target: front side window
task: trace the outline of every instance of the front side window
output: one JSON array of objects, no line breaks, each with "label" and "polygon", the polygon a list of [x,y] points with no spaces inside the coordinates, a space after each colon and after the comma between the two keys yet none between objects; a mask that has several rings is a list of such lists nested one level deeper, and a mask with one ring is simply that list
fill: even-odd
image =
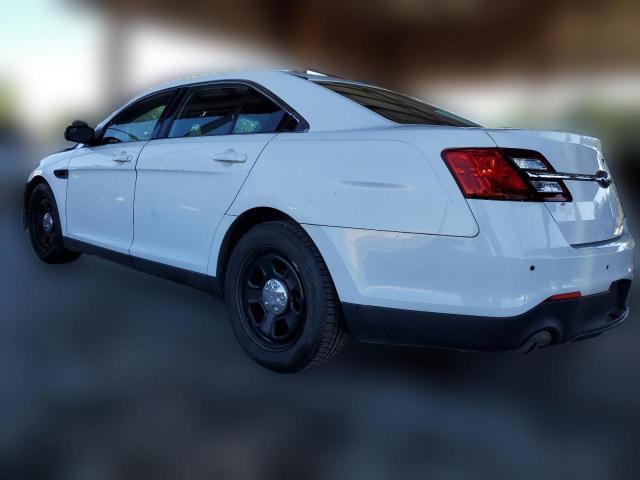
[{"label": "front side window", "polygon": [[292,131],[297,125],[297,121],[274,102],[256,90],[250,88],[245,98],[233,129],[233,133],[267,133],[283,131]]},{"label": "front side window", "polygon": [[175,95],[175,91],[169,91],[150,96],[142,100],[127,108],[114,117],[107,125],[105,129],[100,142],[101,144],[118,143],[141,141],[145,141],[150,139],[159,120],[162,114]]},{"label": "front side window", "polygon": [[463,127],[476,127],[480,125],[409,96],[387,90],[366,85],[335,82],[315,82],[361,105],[394,122],[401,124],[435,125]]},{"label": "front side window", "polygon": [[229,134],[232,132],[235,114],[246,92],[246,86],[211,86],[196,89],[187,100],[174,121],[168,134],[169,138],[184,137],[192,137]]}]

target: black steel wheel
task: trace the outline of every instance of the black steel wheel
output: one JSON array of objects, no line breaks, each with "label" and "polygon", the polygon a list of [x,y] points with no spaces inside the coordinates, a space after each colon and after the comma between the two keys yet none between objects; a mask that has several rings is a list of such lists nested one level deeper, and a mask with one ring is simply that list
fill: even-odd
[{"label": "black steel wheel", "polygon": [[48,249],[54,241],[54,230],[55,224],[53,218],[53,208],[49,199],[45,197],[41,199],[37,206],[33,220],[34,224],[36,240],[42,249]]},{"label": "black steel wheel", "polygon": [[287,221],[276,221],[258,225],[245,234],[232,251],[225,278],[225,292],[234,331],[241,345],[252,358],[265,367],[281,372],[292,372],[321,365],[339,351],[349,337],[343,322],[337,295],[326,266],[314,244],[301,227]]},{"label": "black steel wheel", "polygon": [[67,250],[63,245],[62,234],[59,216],[54,197],[48,185],[41,183],[35,187],[31,193],[27,207],[27,224],[33,249],[40,259],[48,263],[65,263],[76,259],[80,254]]},{"label": "black steel wheel", "polygon": [[258,342],[260,342],[267,348],[276,350],[286,348],[296,340],[304,323],[305,305],[305,297],[304,288],[296,267],[289,261],[281,256],[274,253],[264,253],[246,262],[242,268],[239,297],[242,303],[243,319],[248,329]]}]

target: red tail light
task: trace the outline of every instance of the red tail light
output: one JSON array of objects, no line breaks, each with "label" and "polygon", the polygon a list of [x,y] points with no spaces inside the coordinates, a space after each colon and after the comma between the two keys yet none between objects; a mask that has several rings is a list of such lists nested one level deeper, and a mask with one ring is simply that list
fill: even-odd
[{"label": "red tail light", "polygon": [[540,182],[530,182],[526,174],[527,170],[555,172],[551,166],[542,155],[537,152],[522,150],[491,148],[465,148],[444,150],[442,156],[466,198],[526,201],[570,201],[571,197],[566,187],[561,181],[555,182],[548,182],[544,185]]},{"label": "red tail light", "polygon": [[532,192],[515,169],[497,149],[487,149],[475,148],[473,149],[447,150],[443,153],[443,157],[457,181],[464,195],[468,198],[500,199],[511,200],[532,200]]}]

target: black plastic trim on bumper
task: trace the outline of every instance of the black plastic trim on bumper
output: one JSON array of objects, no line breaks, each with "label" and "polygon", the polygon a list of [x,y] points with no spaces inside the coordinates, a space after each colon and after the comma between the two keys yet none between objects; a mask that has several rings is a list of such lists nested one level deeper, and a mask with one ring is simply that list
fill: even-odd
[{"label": "black plastic trim on bumper", "polygon": [[628,315],[626,301],[632,280],[619,280],[612,283],[608,291],[573,299],[543,302],[526,313],[511,317],[490,317],[422,312],[342,303],[344,316],[351,333],[360,341],[374,343],[485,351],[511,350],[521,348],[534,334],[545,330],[551,332],[552,344],[565,343],[595,336],[621,323]]}]

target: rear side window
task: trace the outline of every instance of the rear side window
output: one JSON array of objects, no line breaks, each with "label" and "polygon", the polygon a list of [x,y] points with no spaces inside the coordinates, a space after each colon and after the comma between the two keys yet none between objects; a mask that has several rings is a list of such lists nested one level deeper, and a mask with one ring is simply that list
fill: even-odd
[{"label": "rear side window", "polygon": [[423,102],[412,97],[383,89],[364,85],[335,82],[315,82],[355,102],[396,123],[403,124],[433,125],[467,127],[478,127],[479,125],[456,115]]},{"label": "rear side window", "polygon": [[169,137],[189,137],[230,134],[232,131],[235,114],[245,94],[247,88],[243,86],[211,86],[197,89],[190,95],[175,119],[169,132]]},{"label": "rear side window", "polygon": [[295,129],[297,121],[270,99],[252,88],[250,88],[243,103],[236,122],[233,129],[233,133],[238,133],[242,134],[251,133],[266,133],[282,131],[289,131]]}]

